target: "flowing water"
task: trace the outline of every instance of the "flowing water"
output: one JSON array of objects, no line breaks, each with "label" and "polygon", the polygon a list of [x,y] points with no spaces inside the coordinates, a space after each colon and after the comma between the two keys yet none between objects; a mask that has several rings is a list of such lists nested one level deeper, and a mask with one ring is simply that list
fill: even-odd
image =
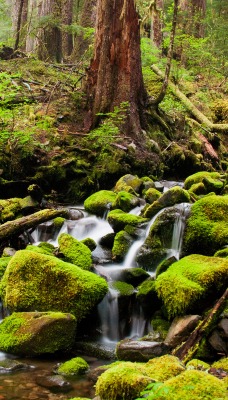
[{"label": "flowing water", "polygon": [[[145,230],[141,230],[141,236],[132,245],[122,263],[117,264],[110,261],[110,253],[106,253],[99,244],[100,239],[104,236],[113,231],[105,218],[99,218],[84,213],[84,217],[75,221],[66,221],[59,232],[53,233],[50,222],[40,225],[32,234],[31,241],[37,244],[42,241],[47,241],[58,247],[58,236],[63,232],[68,233],[79,240],[89,237],[96,241],[97,247],[93,254],[96,259],[103,259],[101,263],[96,263],[95,272],[105,277],[110,286],[108,293],[98,307],[98,312],[100,323],[98,330],[101,334],[99,340],[111,346],[115,346],[116,342],[125,337],[136,338],[141,337],[152,329],[148,321],[146,320],[141,307],[136,301],[136,296],[132,296],[124,318],[121,314],[119,307],[120,300],[118,292],[112,288],[112,284],[113,280],[121,280],[121,274],[124,269],[137,266],[136,259],[137,253],[144,242],[152,226],[158,217],[165,210],[161,210],[149,223]],[[9,374],[2,374],[0,369],[0,399],[12,400],[21,399],[25,400],[46,399],[54,400],[57,399],[69,399],[73,397],[83,397],[94,398],[94,393],[93,383],[85,378],[78,379],[74,378],[70,379],[72,387],[68,393],[55,393],[55,391],[45,388],[40,385],[40,381],[44,377],[52,375],[54,366],[61,360],[57,359],[27,359],[25,360],[20,360],[32,366],[29,370],[20,371]],[[173,229],[172,243],[171,248],[167,250],[167,258],[173,256],[178,260],[180,255],[186,216],[189,208],[188,204],[184,203],[176,206],[177,210],[177,217]],[[92,368],[105,363],[105,361],[100,361],[91,357],[86,359]],[[130,212],[136,215],[140,214],[141,208],[140,206]],[[0,361],[11,356],[0,352]],[[151,273],[153,277],[154,272]]]}]

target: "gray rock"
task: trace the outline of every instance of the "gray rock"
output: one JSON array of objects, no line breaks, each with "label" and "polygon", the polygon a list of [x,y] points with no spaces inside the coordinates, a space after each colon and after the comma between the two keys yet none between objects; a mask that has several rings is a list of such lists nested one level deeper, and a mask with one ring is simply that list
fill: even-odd
[{"label": "gray rock", "polygon": [[67,392],[73,389],[72,385],[61,376],[57,375],[51,376],[47,376],[41,375],[36,378],[36,382],[38,385],[50,390],[51,391],[56,393],[61,392]]},{"label": "gray rock", "polygon": [[228,348],[227,343],[220,335],[218,330],[216,328],[209,337],[208,340],[210,344],[213,348],[215,350],[221,354],[221,353],[224,354],[224,352],[227,356],[228,352]]},{"label": "gray rock", "polygon": [[228,318],[224,318],[219,322],[218,327],[219,331],[221,331],[220,335],[224,338],[228,338]]},{"label": "gray rock", "polygon": [[3,374],[12,372],[20,370],[23,370],[31,368],[30,366],[26,364],[15,360],[9,359],[3,359],[5,360],[0,360],[0,374]]},{"label": "gray rock", "polygon": [[147,361],[155,357],[159,357],[163,355],[168,354],[170,348],[163,342],[136,341],[128,339],[125,339],[117,344],[116,352],[118,360],[129,361]]},{"label": "gray rock", "polygon": [[188,316],[180,317],[176,317],[173,321],[168,332],[167,336],[165,340],[165,344],[173,348],[187,339],[190,333],[194,330],[201,318],[199,315],[186,315]]}]

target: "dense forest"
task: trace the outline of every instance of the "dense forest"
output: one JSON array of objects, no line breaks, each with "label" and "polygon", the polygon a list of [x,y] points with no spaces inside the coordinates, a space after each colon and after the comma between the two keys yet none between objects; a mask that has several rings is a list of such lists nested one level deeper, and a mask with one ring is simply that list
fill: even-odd
[{"label": "dense forest", "polygon": [[227,0],[0,0],[0,393],[0,399],[92,400],[223,400],[227,399],[228,277],[228,92]]}]

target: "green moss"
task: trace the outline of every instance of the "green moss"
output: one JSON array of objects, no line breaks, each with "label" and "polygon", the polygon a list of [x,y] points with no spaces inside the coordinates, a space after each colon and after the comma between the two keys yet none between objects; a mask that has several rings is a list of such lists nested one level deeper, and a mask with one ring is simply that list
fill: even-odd
[{"label": "green moss", "polygon": [[186,364],[186,368],[188,369],[205,370],[205,371],[210,369],[210,365],[207,363],[201,360],[197,359],[193,359],[191,360]]},{"label": "green moss", "polygon": [[45,242],[43,242],[38,245],[39,246],[32,245],[28,245],[26,246],[26,250],[34,251],[40,253],[48,255],[53,255],[53,250],[54,252],[55,248],[52,244]]},{"label": "green moss", "polygon": [[226,358],[221,358],[221,359],[217,361],[212,364],[212,367],[217,369],[221,369],[227,372],[228,374],[228,357],[224,357]]},{"label": "green moss", "polygon": [[151,320],[151,324],[153,328],[154,331],[159,333],[160,337],[164,340],[167,335],[170,326],[170,322],[169,322],[163,318],[159,317],[161,316],[157,316]]},{"label": "green moss", "polygon": [[89,366],[87,362],[83,359],[81,357],[77,357],[65,362],[58,367],[57,372],[57,373],[65,376],[80,375],[84,374],[89,368]]},{"label": "green moss", "polygon": [[126,225],[134,226],[138,226],[149,221],[145,218],[144,218],[123,212],[122,210],[116,209],[117,210],[110,211],[108,215],[108,221],[116,233],[117,231],[123,230]]},{"label": "green moss", "polygon": [[157,189],[153,188],[149,188],[145,193],[144,197],[146,201],[150,204],[151,204],[155,201],[159,199],[161,196],[161,191],[160,193]]},{"label": "green moss", "polygon": [[170,266],[167,271],[158,276],[155,282],[155,287],[158,294],[162,300],[168,313],[169,318],[186,313],[194,307],[196,303],[206,295],[206,293],[211,296],[214,291],[219,291],[226,286],[228,267],[228,261],[225,259],[213,257],[207,257],[199,255],[191,255],[184,258]]},{"label": "green moss", "polygon": [[190,216],[187,221],[186,226],[183,244],[185,253],[186,254],[196,253],[208,255],[212,255],[228,243],[228,196],[222,196],[210,195],[199,200],[191,207]]},{"label": "green moss", "polygon": [[190,200],[190,196],[188,192],[184,189],[178,186],[176,186],[171,188],[159,197],[158,200],[154,201],[150,206],[145,209],[143,216],[147,218],[152,218],[157,212],[166,207],[175,206],[173,205],[178,204],[184,202],[189,202]]},{"label": "green moss", "polygon": [[54,226],[57,231],[57,229],[60,230],[63,225],[65,221],[65,218],[61,217],[56,217],[53,221]]},{"label": "green moss", "polygon": [[227,259],[228,255],[228,247],[225,248],[220,250],[219,250],[213,255],[216,257],[223,257],[221,258],[226,257]]},{"label": "green moss", "polygon": [[131,296],[134,292],[135,291],[133,286],[127,283],[120,281],[116,281],[111,284],[111,287],[116,290],[119,294],[121,296]]},{"label": "green moss", "polygon": [[1,258],[0,259],[0,279],[2,278],[8,265],[8,264],[12,257],[3,257]]},{"label": "green moss", "polygon": [[151,276],[146,272],[146,271],[141,268],[133,267],[129,267],[131,268],[127,268],[122,271],[121,276],[122,280],[134,286],[135,287],[139,285],[148,278]]},{"label": "green moss", "polygon": [[86,239],[81,240],[81,244],[82,243],[89,248],[91,252],[95,250],[97,246],[95,241],[93,239],[89,238],[84,238]]},{"label": "green moss", "polygon": [[62,233],[59,237],[58,239],[59,247],[60,252],[64,255],[65,261],[72,263],[85,270],[87,270],[91,269],[92,263],[91,251],[86,245],[74,238],[70,235],[65,233]]},{"label": "green moss", "polygon": [[161,306],[161,302],[159,301],[157,293],[155,289],[155,282],[153,278],[150,278],[146,280],[137,288],[138,290],[137,295],[136,295],[139,302],[146,311],[151,315]]},{"label": "green moss", "polygon": [[84,204],[85,210],[89,212],[90,213],[95,214],[99,216],[103,216],[105,212],[109,209],[110,209],[112,205],[115,200],[117,195],[112,191],[105,190],[101,190],[101,191],[95,193],[90,196],[85,200]]},{"label": "green moss", "polygon": [[3,222],[9,221],[15,219],[20,212],[21,210],[21,205],[20,203],[21,199],[17,198],[10,198],[12,199],[4,200],[0,200],[0,222],[5,223]]},{"label": "green moss", "polygon": [[118,193],[118,192],[125,191],[129,192],[129,191],[134,194],[139,192],[142,184],[142,180],[136,176],[129,174],[122,176],[117,182],[115,186],[114,191]]},{"label": "green moss", "polygon": [[225,384],[217,378],[207,373],[202,371],[192,370],[188,370],[173,378],[169,379],[164,384],[172,389],[172,393],[163,394],[157,397],[158,400],[170,400],[171,397],[174,400],[211,400],[223,400],[227,399],[227,393]]},{"label": "green moss", "polygon": [[170,355],[165,355],[163,356],[154,358],[148,361],[145,366],[148,374],[152,378],[157,381],[163,382],[170,378],[175,376],[178,375],[185,370],[185,367],[180,361],[177,357]]},{"label": "green moss", "polygon": [[185,189],[189,189],[195,193],[200,194],[195,192],[194,187],[196,190],[196,186],[192,186],[201,183],[203,183],[204,187],[204,193],[200,193],[202,194],[212,192],[210,191],[220,192],[224,185],[224,182],[221,176],[222,175],[217,172],[213,172],[201,171],[190,176],[185,180],[184,185]]},{"label": "green moss", "polygon": [[136,207],[139,203],[139,198],[134,195],[128,192],[124,191],[120,191],[117,195],[116,199],[115,200],[112,205],[112,208],[115,209],[120,209],[126,212],[129,212],[132,208]]},{"label": "green moss", "polygon": [[76,320],[74,316],[69,314],[64,314],[60,312],[36,312],[32,313],[22,312],[20,313],[14,313],[10,316],[5,318],[0,325],[0,350],[14,354],[25,355],[30,356],[47,353],[54,353],[55,351],[68,349],[72,346],[75,335],[76,324]]},{"label": "green moss", "polygon": [[12,311],[31,311],[36,310],[43,311],[47,311],[51,310],[56,311],[69,312],[77,316],[77,320],[83,318],[97,303],[102,300],[108,289],[106,281],[102,278],[93,273],[81,269],[72,264],[67,263],[55,257],[46,255],[31,251],[21,250],[14,255],[9,263],[0,285],[0,290],[4,305]]},{"label": "green moss", "polygon": [[133,241],[133,239],[128,233],[123,230],[119,232],[115,235],[115,237],[114,242],[112,250],[112,254],[115,259],[119,260],[123,260],[129,249]]}]

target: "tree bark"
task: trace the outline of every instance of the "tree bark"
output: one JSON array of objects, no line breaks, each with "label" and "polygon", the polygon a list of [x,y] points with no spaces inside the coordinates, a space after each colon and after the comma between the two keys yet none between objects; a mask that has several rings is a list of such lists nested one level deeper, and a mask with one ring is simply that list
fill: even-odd
[{"label": "tree bark", "polygon": [[183,12],[185,15],[185,17],[182,13],[182,23],[181,21],[180,26],[182,25],[184,33],[187,34],[194,36],[197,38],[201,38],[204,37],[205,26],[204,25],[204,19],[206,15],[206,0],[181,0],[180,3],[180,7]]},{"label": "tree bark", "polygon": [[99,122],[98,113],[106,113],[112,111],[115,106],[119,106],[123,102],[129,102],[129,111],[124,129],[125,133],[135,138],[139,138],[144,121],[143,118],[143,110],[147,99],[147,95],[144,87],[141,68],[140,35],[138,16],[135,7],[134,0],[98,0],[95,50],[95,54],[87,74],[86,90],[87,94],[89,111],[85,120],[85,129],[88,130],[95,127]]},{"label": "tree bark", "polygon": [[163,40],[163,35],[162,31],[163,25],[162,14],[164,7],[164,0],[155,0],[154,5],[152,8],[151,17],[151,40],[154,45],[159,48],[161,48]]},{"label": "tree bark", "polygon": [[68,32],[67,32],[66,28],[70,26],[72,24],[73,20],[73,0],[65,0],[63,1],[62,10],[62,16],[61,21],[63,25],[62,34],[62,48],[63,58],[66,59],[71,55],[73,48],[73,38],[72,33]]},{"label": "tree bark", "polygon": [[[169,81],[168,80],[168,85],[172,91],[175,96],[182,102],[190,113],[195,117],[198,122],[204,126],[209,130],[213,132],[220,132],[227,133],[228,131],[228,124],[214,124],[202,113],[198,110],[195,106],[179,89],[176,85]],[[164,74],[160,71],[158,67],[152,64],[151,68],[157,75],[163,78],[164,78]]]},{"label": "tree bark", "polygon": [[13,5],[12,21],[13,23],[13,30],[15,34],[15,39],[14,50],[16,51],[20,46],[21,50],[25,50],[26,44],[26,29],[28,10],[28,0],[14,0]]},{"label": "tree bark", "polygon": [[15,235],[18,235],[28,229],[35,227],[39,224],[50,220],[59,216],[66,217],[69,215],[68,210],[64,209],[61,210],[45,209],[32,214],[21,218],[19,218],[13,221],[9,221],[1,225],[0,226],[0,241],[7,239]]},{"label": "tree bark", "polygon": [[222,312],[226,305],[227,300],[228,296],[228,290],[227,288],[222,296],[217,302],[211,311],[203,321],[202,320],[193,332],[192,332],[187,341],[173,351],[173,354],[185,363],[191,359],[194,355],[198,348],[198,346],[203,337],[207,336],[210,332],[214,325],[217,319]]}]

